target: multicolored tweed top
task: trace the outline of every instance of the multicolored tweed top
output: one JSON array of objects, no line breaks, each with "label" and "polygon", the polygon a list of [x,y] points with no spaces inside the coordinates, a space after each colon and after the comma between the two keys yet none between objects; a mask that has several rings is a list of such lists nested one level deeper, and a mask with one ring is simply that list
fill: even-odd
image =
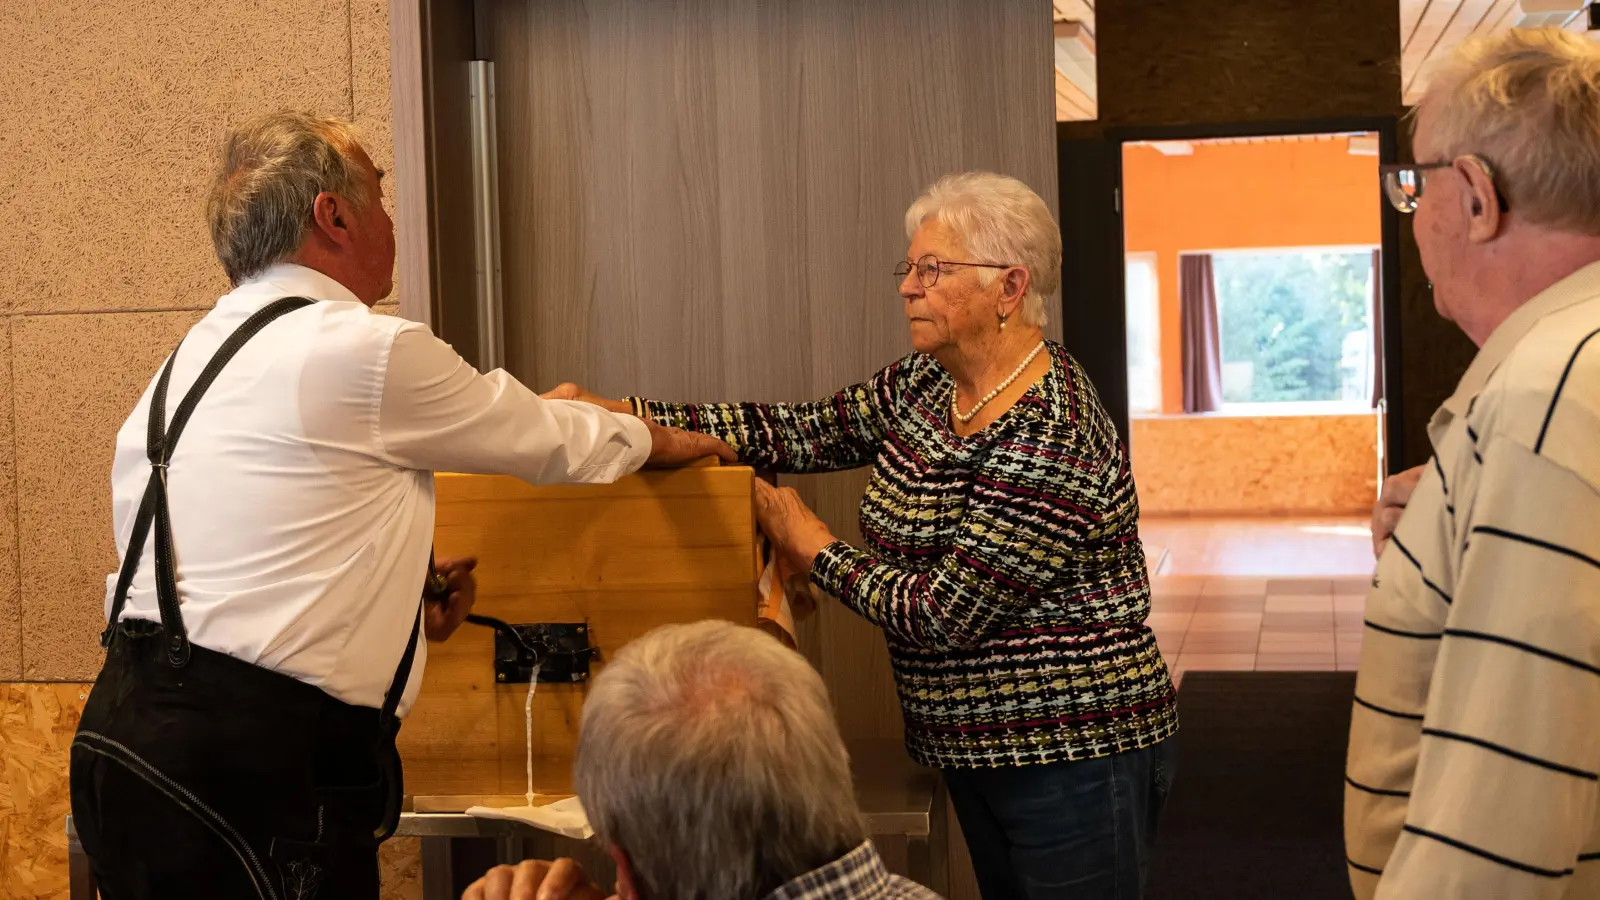
[{"label": "multicolored tweed top", "polygon": [[1177,730],[1174,688],[1149,627],[1150,593],[1143,550],[1137,534],[1138,506],[1126,453],[1090,382],[1062,346],[1051,342],[1052,369],[994,424],[964,439],[951,431],[948,410],[954,380],[933,358],[914,353],[827,400],[814,403],[685,405],[633,400],[635,411],[659,423],[716,435],[735,447],[746,464],[802,474],[874,465],[859,515],[865,550],[835,541],[818,556],[811,581],[884,630],[904,712],[908,750],[922,764],[940,767],[996,767],[1094,758],[1153,745]]}]

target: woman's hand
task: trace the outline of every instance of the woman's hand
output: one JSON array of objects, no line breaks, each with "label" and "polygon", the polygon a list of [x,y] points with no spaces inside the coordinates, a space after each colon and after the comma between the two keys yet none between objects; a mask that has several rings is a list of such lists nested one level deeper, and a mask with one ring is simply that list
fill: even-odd
[{"label": "woman's hand", "polygon": [[822,549],[835,540],[829,529],[805,504],[792,488],[777,488],[758,478],[755,482],[755,510],[762,531],[779,552],[783,553],[798,574],[808,575]]},{"label": "woman's hand", "polygon": [[[708,457],[716,457],[726,464],[738,463],[737,451],[721,439],[697,433],[659,425],[646,419],[652,438],[652,449],[646,465],[659,468],[683,466]],[[575,384],[564,383],[540,396],[545,399],[570,400],[588,403],[615,413],[633,415],[632,404],[598,396]]]},{"label": "woman's hand", "polygon": [[428,640],[438,642],[448,639],[471,612],[476,596],[476,582],[472,572],[478,562],[473,556],[438,561],[434,569],[447,582],[449,591],[445,599],[424,603],[424,633]]},{"label": "woman's hand", "polygon": [[541,394],[542,399],[574,400],[598,406],[612,412],[631,415],[633,411],[631,404],[624,401],[611,400],[592,393],[576,384],[563,383],[548,392]]}]

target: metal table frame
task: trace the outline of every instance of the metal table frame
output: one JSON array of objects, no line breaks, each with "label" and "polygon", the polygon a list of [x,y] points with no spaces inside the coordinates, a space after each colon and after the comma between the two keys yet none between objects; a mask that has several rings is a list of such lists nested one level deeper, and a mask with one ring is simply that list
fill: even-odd
[{"label": "metal table frame", "polygon": [[[857,793],[871,836],[882,845],[889,838],[905,839],[904,875],[948,897],[947,804],[943,782],[936,771],[911,764],[898,741],[861,741],[850,744]],[[456,857],[463,841],[492,842],[495,864],[513,864],[527,858],[576,857],[598,877],[596,859],[604,860],[604,853],[592,843],[561,837],[515,822],[477,818],[463,813],[403,813],[396,837],[418,837],[421,849],[423,900],[456,900]],[[96,900],[98,895],[91,870],[69,815],[64,822],[68,841],[70,900]]]}]

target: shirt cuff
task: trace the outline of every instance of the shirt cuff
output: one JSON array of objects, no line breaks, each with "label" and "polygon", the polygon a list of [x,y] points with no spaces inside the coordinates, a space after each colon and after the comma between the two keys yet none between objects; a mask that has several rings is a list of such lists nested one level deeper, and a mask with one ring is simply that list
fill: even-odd
[{"label": "shirt cuff", "polygon": [[809,580],[826,593],[840,599],[853,606],[845,597],[851,574],[860,566],[870,562],[870,556],[841,540],[836,540],[823,548],[815,558]]},{"label": "shirt cuff", "polygon": [[653,448],[653,438],[646,422],[638,417],[624,414],[616,414],[622,423],[622,427],[627,436],[630,450],[626,475],[637,471],[645,465]]}]

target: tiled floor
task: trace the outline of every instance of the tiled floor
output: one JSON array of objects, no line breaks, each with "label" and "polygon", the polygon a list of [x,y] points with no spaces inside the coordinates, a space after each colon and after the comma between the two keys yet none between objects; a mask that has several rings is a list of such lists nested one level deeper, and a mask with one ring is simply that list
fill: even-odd
[{"label": "tiled floor", "polygon": [[1319,578],[1266,578],[1262,577],[1154,575],[1152,613],[1148,622],[1176,679],[1189,670],[1354,670],[1359,660],[1362,634],[1362,612],[1369,575]]},{"label": "tiled floor", "polygon": [[1358,664],[1362,637],[1362,612],[1374,565],[1367,519],[1358,517],[1306,518],[1146,518],[1141,521],[1140,533],[1152,562],[1153,603],[1149,623],[1176,679],[1189,670],[1354,670]]},{"label": "tiled floor", "polygon": [[1160,568],[1152,567],[1152,574],[1175,575],[1236,575],[1262,577],[1312,576],[1319,577],[1370,575],[1374,564],[1367,518],[1363,517],[1290,518],[1201,518],[1143,516],[1139,532],[1154,562],[1161,560]]}]

